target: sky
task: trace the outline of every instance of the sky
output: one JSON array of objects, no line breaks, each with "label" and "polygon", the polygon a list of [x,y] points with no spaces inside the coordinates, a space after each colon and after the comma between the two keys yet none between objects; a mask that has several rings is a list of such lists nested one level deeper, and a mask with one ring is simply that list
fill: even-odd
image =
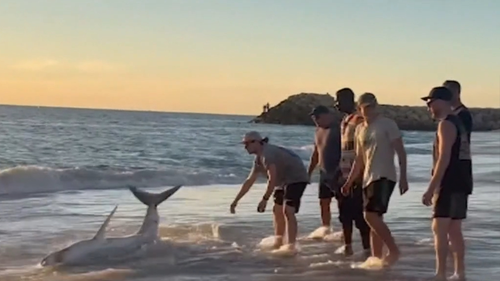
[{"label": "sky", "polygon": [[350,87],[358,94],[365,92],[375,93],[381,103],[392,104],[422,105],[419,99],[447,79],[456,79],[462,84],[463,100],[469,107],[500,107],[500,0],[418,0],[195,0],[1,0],[0,8],[0,104],[52,106],[233,114],[258,114],[266,102],[274,105],[291,95],[302,92],[333,93],[344,87]]}]

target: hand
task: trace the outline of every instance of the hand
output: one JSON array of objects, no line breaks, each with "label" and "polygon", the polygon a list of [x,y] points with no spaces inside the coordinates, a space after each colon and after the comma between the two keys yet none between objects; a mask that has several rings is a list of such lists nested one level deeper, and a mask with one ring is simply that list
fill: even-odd
[{"label": "hand", "polygon": [[230,206],[230,210],[231,214],[235,214],[236,210],[237,203],[235,202],[233,202]]},{"label": "hand", "polygon": [[408,182],[406,178],[406,177],[400,179],[399,184],[400,195],[404,195],[409,189]]},{"label": "hand", "polygon": [[352,186],[352,184],[348,182],[347,182],[341,187],[341,191],[344,196],[348,196],[350,194]]},{"label": "hand", "polygon": [[267,201],[265,200],[261,200],[259,204],[258,203],[257,212],[261,213],[265,212],[265,210],[267,205]]},{"label": "hand", "polygon": [[422,203],[426,206],[431,206],[432,204],[432,199],[434,195],[434,193],[432,189],[428,189],[423,195],[422,199]]}]

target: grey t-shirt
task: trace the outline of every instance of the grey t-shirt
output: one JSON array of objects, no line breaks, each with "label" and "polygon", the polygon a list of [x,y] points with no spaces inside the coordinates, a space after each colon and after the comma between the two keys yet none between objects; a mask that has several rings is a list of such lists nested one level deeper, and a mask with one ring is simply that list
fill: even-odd
[{"label": "grey t-shirt", "polygon": [[317,127],[315,135],[315,145],[317,149],[319,158],[318,162],[320,169],[320,174],[323,176],[333,177],[336,174],[338,169],[341,157],[341,143],[340,126],[333,125],[332,127],[328,128],[323,128]]},{"label": "grey t-shirt", "polygon": [[356,154],[362,156],[364,164],[363,187],[366,187],[373,182],[381,178],[385,178],[397,183],[397,175],[395,163],[395,151],[392,144],[394,140],[402,137],[402,134],[394,120],[383,116],[379,116],[369,125],[362,123],[356,127]]},{"label": "grey t-shirt", "polygon": [[261,157],[256,156],[252,168],[252,172],[262,173],[267,176],[266,170],[269,165],[274,164],[276,168],[277,177],[276,186],[279,187],[293,183],[308,182],[309,179],[306,168],[301,158],[295,153],[289,149],[271,144],[265,144]]}]

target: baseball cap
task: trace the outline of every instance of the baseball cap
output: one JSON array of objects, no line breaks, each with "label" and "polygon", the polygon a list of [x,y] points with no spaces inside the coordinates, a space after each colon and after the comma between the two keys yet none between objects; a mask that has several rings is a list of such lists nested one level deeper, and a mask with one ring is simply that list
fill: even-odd
[{"label": "baseball cap", "polygon": [[242,140],[242,143],[253,141],[262,141],[263,139],[261,135],[256,131],[252,131],[245,133],[245,134]]},{"label": "baseball cap", "polygon": [[326,106],[320,105],[318,106],[317,106],[311,111],[309,115],[312,116],[318,116],[324,114],[330,113],[330,111]]},{"label": "baseball cap", "polygon": [[427,101],[438,100],[451,101],[453,95],[449,89],[443,86],[437,86],[439,87],[434,87],[430,92],[428,96],[420,98],[424,101],[429,102]]},{"label": "baseball cap", "polygon": [[360,95],[357,101],[357,105],[360,106],[375,105],[379,104],[375,95],[371,93],[365,93],[361,95]]}]

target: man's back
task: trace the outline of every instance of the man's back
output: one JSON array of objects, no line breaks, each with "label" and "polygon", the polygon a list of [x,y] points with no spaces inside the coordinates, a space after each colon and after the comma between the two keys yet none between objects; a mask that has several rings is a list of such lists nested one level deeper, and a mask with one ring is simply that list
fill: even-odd
[{"label": "man's back", "polygon": [[309,178],[308,177],[307,171],[301,158],[294,152],[286,148],[271,144],[266,144],[264,147],[261,158],[256,157],[256,163],[261,165],[265,168],[272,164],[276,166],[277,180],[278,180],[277,185],[282,185],[300,182],[308,182]]},{"label": "man's back", "polygon": [[467,132],[469,143],[471,139],[471,134],[473,126],[473,120],[472,115],[469,110],[465,105],[462,105],[454,109],[454,113],[459,117]]}]

